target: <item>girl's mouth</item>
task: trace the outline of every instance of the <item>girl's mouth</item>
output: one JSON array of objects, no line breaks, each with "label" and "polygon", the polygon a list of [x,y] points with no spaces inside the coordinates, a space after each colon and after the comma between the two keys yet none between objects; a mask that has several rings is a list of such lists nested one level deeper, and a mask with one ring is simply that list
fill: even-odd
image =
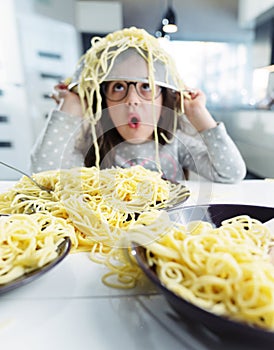
[{"label": "girl's mouth", "polygon": [[128,124],[130,128],[138,128],[140,125],[140,117],[137,115],[134,115],[130,116]]}]

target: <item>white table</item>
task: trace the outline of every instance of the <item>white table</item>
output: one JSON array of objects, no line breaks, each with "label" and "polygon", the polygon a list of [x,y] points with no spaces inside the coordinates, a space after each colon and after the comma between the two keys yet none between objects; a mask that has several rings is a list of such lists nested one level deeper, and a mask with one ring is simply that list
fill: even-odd
[{"label": "white table", "polygon": [[[147,281],[146,286],[130,290],[113,289],[105,286],[101,281],[101,276],[105,273],[105,268],[90,261],[87,253],[79,253],[67,256],[60,264],[37,280],[10,292],[0,296],[0,344],[1,350],[13,350],[17,349],[30,350],[70,350],[74,349],[111,350],[137,349],[142,350],[175,350],[179,349],[216,350],[222,349],[247,350],[242,344],[232,344],[223,341],[203,328],[195,327],[190,327],[180,319],[154,287]],[[187,185],[191,191],[191,196],[185,205],[208,203],[238,203],[274,206],[274,181],[258,180],[247,180],[235,185],[212,184],[207,182],[189,181]],[[14,183],[11,182],[0,182],[0,191],[4,191]]]}]

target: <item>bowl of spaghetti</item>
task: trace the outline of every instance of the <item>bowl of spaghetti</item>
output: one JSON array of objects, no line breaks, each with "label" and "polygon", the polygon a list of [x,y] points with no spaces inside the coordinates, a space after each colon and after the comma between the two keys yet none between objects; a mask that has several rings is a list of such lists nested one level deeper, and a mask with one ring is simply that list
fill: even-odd
[{"label": "bowl of spaghetti", "polygon": [[75,235],[73,228],[68,225],[64,219],[51,216],[44,213],[37,213],[31,215],[21,214],[0,215],[0,253],[1,257],[0,272],[0,295],[22,286],[33,281],[42,276],[58,264],[69,254],[72,241]]},{"label": "bowl of spaghetti", "polygon": [[135,257],[140,268],[151,281],[163,294],[173,309],[186,321],[204,326],[211,331],[225,338],[246,340],[254,342],[258,341],[262,344],[274,341],[274,268],[269,253],[274,241],[274,234],[263,224],[274,217],[274,208],[261,206],[228,204],[214,204],[210,205],[187,206],[167,211],[171,222],[170,229],[154,242],[145,246],[135,242],[132,246],[132,253]]}]

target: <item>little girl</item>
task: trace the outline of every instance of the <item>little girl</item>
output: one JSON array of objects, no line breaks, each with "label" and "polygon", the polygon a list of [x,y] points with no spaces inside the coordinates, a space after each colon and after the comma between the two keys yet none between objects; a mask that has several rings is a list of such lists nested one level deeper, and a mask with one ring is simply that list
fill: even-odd
[{"label": "little girl", "polygon": [[31,172],[38,172],[52,169],[76,167],[81,166],[106,168],[114,166],[127,167],[138,164],[155,171],[160,171],[164,178],[174,181],[184,180],[184,170],[189,170],[212,181],[227,183],[232,183],[242,180],[246,173],[245,164],[236,146],[227,133],[223,122],[217,123],[207,109],[205,95],[201,90],[189,90],[180,78],[172,59],[161,47],[158,40],[144,30],[133,27],[114,32],[103,38],[92,38],[91,47],[79,60],[76,72],[70,81],[57,86],[59,108],[52,111],[42,132],[34,146],[31,155]]}]

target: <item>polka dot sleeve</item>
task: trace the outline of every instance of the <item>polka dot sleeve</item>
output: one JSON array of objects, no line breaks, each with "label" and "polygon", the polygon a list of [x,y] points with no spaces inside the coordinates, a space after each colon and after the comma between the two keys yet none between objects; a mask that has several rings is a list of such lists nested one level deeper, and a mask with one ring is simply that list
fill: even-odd
[{"label": "polka dot sleeve", "polygon": [[245,163],[236,145],[227,133],[225,126],[221,121],[215,128],[209,129],[202,132],[200,134],[206,146],[207,151],[209,160],[212,165],[211,175],[213,180],[222,182],[233,183],[239,181],[243,179],[246,173],[246,168]]},{"label": "polka dot sleeve", "polygon": [[228,183],[235,183],[242,180],[245,176],[246,172],[246,168],[245,163],[236,145],[230,137],[227,132],[224,124],[221,121],[216,127],[206,130],[200,133],[191,134],[179,132],[178,135],[178,149],[179,161],[183,168],[191,171],[202,177],[215,182]]},{"label": "polka dot sleeve", "polygon": [[53,110],[48,119],[45,126],[34,145],[31,152],[31,172],[34,173],[54,169],[65,168],[69,168],[77,166],[83,166],[84,162],[84,156],[81,150],[81,147],[76,148],[76,143],[79,142],[79,135],[81,130],[82,120],[80,117],[71,116],[58,110]]}]

